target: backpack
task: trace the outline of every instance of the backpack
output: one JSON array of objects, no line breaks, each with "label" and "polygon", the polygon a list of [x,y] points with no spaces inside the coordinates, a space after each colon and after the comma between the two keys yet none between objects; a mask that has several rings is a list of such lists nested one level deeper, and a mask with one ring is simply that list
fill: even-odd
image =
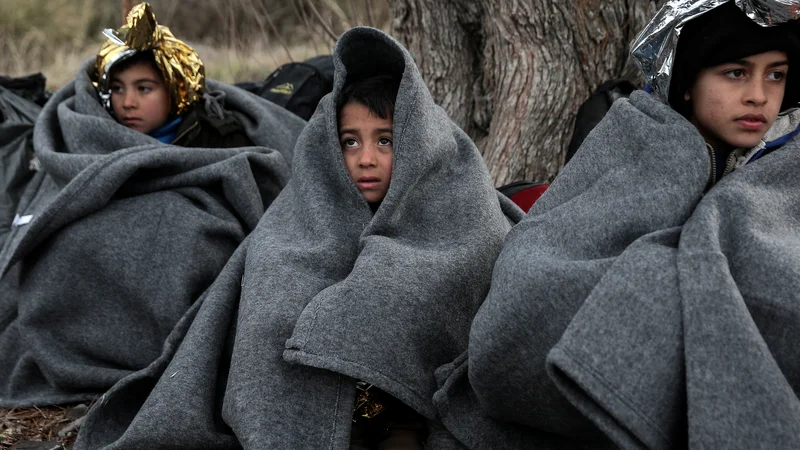
[{"label": "backpack", "polygon": [[19,77],[12,77],[0,75],[0,86],[10,91],[16,95],[32,102],[42,107],[52,95],[51,91],[46,90],[46,79],[42,73],[36,73],[30,75]]},{"label": "backpack", "polygon": [[635,88],[629,80],[622,79],[608,81],[600,85],[589,99],[584,102],[580,107],[577,114],[573,134],[571,140],[568,146],[567,154],[565,160],[565,164],[572,158],[586,137],[603,118],[612,105],[617,99],[630,96]]},{"label": "backpack", "polygon": [[305,120],[310,119],[321,99],[333,90],[333,60],[331,55],[322,55],[310,59],[304,62],[295,62],[282,65],[273,72],[262,82],[245,82],[235,84],[238,86],[287,109]]},{"label": "backpack", "polygon": [[548,184],[539,184],[529,181],[516,181],[497,188],[498,191],[510,199],[526,213],[528,212],[533,205],[541,196],[545,192],[549,186]]}]

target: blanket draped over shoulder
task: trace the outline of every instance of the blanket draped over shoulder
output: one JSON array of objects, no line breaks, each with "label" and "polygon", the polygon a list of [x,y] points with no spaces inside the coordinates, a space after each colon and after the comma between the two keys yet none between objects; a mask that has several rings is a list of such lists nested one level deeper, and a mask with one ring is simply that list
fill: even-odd
[{"label": "blanket draped over shoulder", "polygon": [[61,403],[90,399],[104,392],[124,376],[147,366],[158,357],[166,337],[186,310],[214,280],[235,249],[249,233],[288,180],[293,147],[305,122],[276,106],[236,88],[210,81],[208,89],[226,93],[226,108],[240,119],[254,147],[218,149],[188,148],[166,145],[116,122],[101,105],[88,75],[92,63],[88,60],[74,81],[55,94],[42,110],[34,131],[34,149],[42,167],[29,184],[17,209],[19,217],[0,253],[0,407]]},{"label": "blanket draped over shoulder", "polygon": [[665,105],[639,91],[628,100],[619,100],[523,222],[512,230],[495,268],[491,291],[472,325],[468,355],[438,372],[442,388],[434,397],[444,423],[468,448],[528,448],[537,440],[542,448],[576,445],[567,439],[596,443],[598,430],[621,448],[796,448],[800,431],[800,355],[796,344],[800,338],[800,187],[796,175],[800,169],[800,141],[794,140],[756,162],[738,169],[704,195],[710,168],[705,143],[691,124]]},{"label": "blanket draped over shoulder", "polygon": [[[79,436],[78,448],[235,448],[348,449],[357,380],[373,384],[429,418],[436,417],[431,398],[436,388],[435,369],[466,350],[470,322],[488,291],[492,267],[510,226],[507,215],[519,221],[522,212],[497,194],[478,149],[432,99],[409,53],[388,35],[370,28],[353,28],[341,37],[334,52],[335,84],[333,92],[324,98],[297,143],[291,181],[206,295],[173,331],[160,361],[118,383],[93,410]],[[383,72],[402,76],[393,117],[393,170],[389,191],[374,215],[346,171],[337,132],[337,98],[347,78],[355,79]],[[140,398],[152,389],[146,401]]]},{"label": "blanket draped over shoulder", "polygon": [[0,87],[0,249],[2,247],[15,216],[17,205],[26,185],[33,175],[33,171],[30,167],[33,154],[33,127],[41,107],[25,98],[19,96],[10,90]]}]

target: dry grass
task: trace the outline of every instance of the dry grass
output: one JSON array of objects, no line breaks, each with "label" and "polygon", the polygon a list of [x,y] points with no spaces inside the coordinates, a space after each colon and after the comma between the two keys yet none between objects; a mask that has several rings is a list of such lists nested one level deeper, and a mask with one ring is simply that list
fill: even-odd
[{"label": "dry grass", "polygon": [[[205,63],[208,77],[229,83],[260,80],[281,64],[291,61],[301,61],[317,55],[330,53],[336,36],[351,26],[364,24],[389,29],[389,0],[223,0],[212,2],[196,0],[150,0],[159,22],[170,27],[176,35],[197,49]],[[41,72],[47,77],[49,89],[54,90],[71,80],[82,62],[95,55],[102,42],[101,29],[119,26],[122,2],[97,0],[1,0],[0,8],[0,74],[14,76]]]},{"label": "dry grass", "polygon": [[67,417],[67,413],[76,405],[68,405],[66,406],[57,406],[7,409],[0,409],[0,450],[9,449],[15,444],[22,441],[42,441],[54,443],[52,448],[70,449],[77,436],[77,431],[71,431],[60,437],[59,432],[71,423],[75,418]]},{"label": "dry grass", "polygon": [[[331,52],[330,48],[303,43],[288,47],[292,59],[282,47],[259,42],[246,50],[236,47],[228,48],[203,44],[190,44],[198,51],[205,64],[208,78],[230,83],[263,80],[274,68],[291,61],[302,61],[317,55]],[[88,59],[94,57],[102,42],[89,42],[79,47],[66,48],[51,54],[44,52],[41,47],[24,41],[19,43],[0,37],[0,53],[9,56],[0,60],[0,74],[12,76],[20,76],[41,71],[47,79],[48,89],[55,90],[74,78],[80,65]]]}]

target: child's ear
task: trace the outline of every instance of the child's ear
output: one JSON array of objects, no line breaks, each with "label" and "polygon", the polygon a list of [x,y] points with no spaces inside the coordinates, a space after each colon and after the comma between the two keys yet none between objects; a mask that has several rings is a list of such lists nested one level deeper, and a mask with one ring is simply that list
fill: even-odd
[{"label": "child's ear", "polygon": [[684,95],[684,101],[689,101],[691,98],[690,92],[687,90]]}]

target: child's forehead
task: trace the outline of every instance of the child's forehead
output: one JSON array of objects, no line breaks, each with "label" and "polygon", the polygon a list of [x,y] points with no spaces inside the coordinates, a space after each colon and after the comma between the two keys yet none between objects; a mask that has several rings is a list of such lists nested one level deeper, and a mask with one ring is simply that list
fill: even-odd
[{"label": "child's forehead", "polygon": [[116,69],[112,68],[110,76],[112,81],[122,81],[123,79],[144,80],[150,80],[158,82],[162,82],[162,76],[148,61],[139,61],[121,69]]},{"label": "child's forehead", "polygon": [[337,114],[338,118],[340,122],[344,115],[351,116],[357,116],[363,118],[367,118],[393,121],[393,111],[387,111],[389,114],[383,114],[386,117],[381,117],[382,114],[375,110],[368,105],[356,99],[351,99],[342,105]]},{"label": "child's forehead", "polygon": [[789,65],[789,60],[788,53],[783,50],[776,49],[753,54],[725,61],[712,67],[722,66],[735,64],[736,65],[740,65],[753,66],[759,63],[766,64],[770,66],[785,65]]}]

